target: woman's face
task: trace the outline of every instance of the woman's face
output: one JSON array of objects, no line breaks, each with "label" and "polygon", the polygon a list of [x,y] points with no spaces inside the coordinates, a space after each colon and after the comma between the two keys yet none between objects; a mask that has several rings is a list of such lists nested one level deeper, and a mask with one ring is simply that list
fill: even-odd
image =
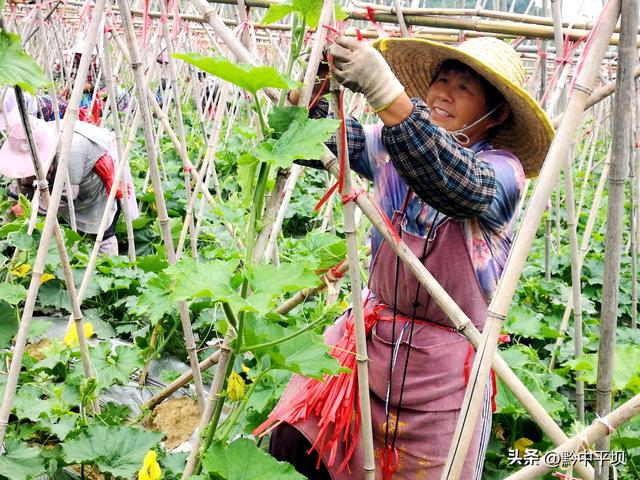
[{"label": "woman's face", "polygon": [[[450,69],[442,71],[437,75],[427,91],[426,102],[431,112],[431,121],[446,130],[453,132],[462,129],[476,121],[488,113],[486,93],[481,81],[465,70]],[[462,133],[469,137],[469,142],[462,145],[468,146],[486,137],[488,130],[501,122],[490,116]]]}]

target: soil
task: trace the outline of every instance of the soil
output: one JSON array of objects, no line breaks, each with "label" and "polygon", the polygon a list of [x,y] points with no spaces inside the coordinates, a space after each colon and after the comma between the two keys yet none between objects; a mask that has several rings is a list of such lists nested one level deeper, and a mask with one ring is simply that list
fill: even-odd
[{"label": "soil", "polygon": [[27,352],[34,360],[41,361],[46,357],[41,353],[41,350],[51,345],[50,341],[46,339],[41,339],[38,343],[34,344],[29,344],[25,347]]},{"label": "soil", "polygon": [[[104,476],[99,472],[98,468],[94,465],[84,465],[84,475],[87,480],[104,480]],[[81,472],[81,467],[78,465],[72,465],[68,467],[80,476]]]},{"label": "soil", "polygon": [[186,397],[173,398],[166,400],[155,408],[153,412],[153,416],[150,423],[151,429],[162,432],[166,435],[165,442],[166,448],[173,449],[188,439],[192,434],[198,425],[200,416],[197,404],[192,398]]}]

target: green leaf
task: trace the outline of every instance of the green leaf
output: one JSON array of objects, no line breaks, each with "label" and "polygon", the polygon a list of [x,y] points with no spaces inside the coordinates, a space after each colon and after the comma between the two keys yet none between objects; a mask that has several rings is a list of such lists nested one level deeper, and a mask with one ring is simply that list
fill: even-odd
[{"label": "green leaf", "polygon": [[289,128],[291,124],[297,121],[304,122],[308,117],[308,109],[304,107],[274,107],[268,116],[268,125],[277,133],[283,133]]},{"label": "green leaf", "polygon": [[273,145],[271,149],[259,149],[264,142],[257,147],[256,154],[261,160],[266,161],[279,168],[288,168],[296,159],[319,159],[325,152],[324,142],[330,138],[332,134],[339,125],[338,121],[330,119],[305,119],[304,121],[298,120],[293,122],[290,126]]},{"label": "green leaf", "polygon": [[5,348],[9,347],[13,338],[17,332],[18,328],[18,321],[15,308],[4,301],[0,301],[0,348]]},{"label": "green leaf", "polygon": [[83,429],[76,438],[66,440],[62,445],[64,459],[70,463],[95,463],[102,473],[110,473],[117,477],[133,478],[143,465],[143,458],[149,450],[157,446],[164,434],[160,433],[126,427],[110,427],[94,424]]},{"label": "green leaf", "polygon": [[0,30],[0,86],[9,85],[18,85],[22,88],[34,94],[37,89],[47,86],[49,82],[46,79],[42,70],[34,60],[22,50],[20,39],[19,35]]},{"label": "green leaf", "polygon": [[266,25],[277,22],[291,13],[296,9],[292,5],[288,4],[271,4],[264,17],[262,21],[262,24]]},{"label": "green leaf", "polygon": [[169,292],[171,281],[169,277],[161,271],[157,276],[150,279],[143,287],[136,306],[136,312],[140,314],[147,315],[152,323],[156,323],[166,315],[174,312],[176,308],[175,303],[169,298]]},{"label": "green leaf", "polygon": [[7,440],[5,446],[6,450],[4,454],[0,456],[0,474],[12,480],[24,480],[34,478],[45,471],[44,461],[41,453],[38,448],[31,448],[26,444],[16,442],[12,440]]},{"label": "green leaf", "polygon": [[0,283],[0,300],[14,306],[18,304],[23,301],[26,297],[27,290],[23,286],[19,284]]},{"label": "green leaf", "polygon": [[[110,342],[102,342],[95,347],[91,347],[89,350],[91,361],[95,370],[98,381],[98,389],[101,390],[107,388],[116,383],[120,384],[124,384],[128,382],[132,373],[143,366],[144,364],[140,349],[134,345],[130,346],[119,345],[112,353]],[[79,363],[75,368],[73,373],[74,377],[84,378],[82,367]]]},{"label": "green leaf", "polygon": [[196,263],[190,258],[185,258],[165,270],[172,281],[171,297],[174,301],[190,299],[196,297],[210,297],[214,301],[223,301],[237,295],[236,286],[233,280],[238,265],[237,261],[228,261],[216,260],[205,263]]},{"label": "green leaf", "polygon": [[44,397],[44,393],[42,389],[29,384],[23,386],[17,391],[13,406],[16,416],[20,419],[28,419],[37,422],[41,416],[45,416],[56,406],[56,401]]},{"label": "green leaf", "polygon": [[247,299],[248,303],[256,309],[256,311],[263,313],[270,311],[273,301],[288,292],[300,290],[307,287],[311,287],[317,285],[318,281],[317,276],[307,270],[303,264],[295,263],[297,264],[284,264],[279,267],[269,264],[253,266],[247,269],[247,275],[251,287],[252,293]]},{"label": "green leaf", "polygon": [[328,353],[328,348],[325,344],[321,335],[310,332],[306,332],[298,336],[279,345],[270,354],[275,368],[279,368],[291,371],[306,376],[314,378],[322,379],[324,374],[337,374],[344,370],[336,359]]},{"label": "green leaf", "polygon": [[293,0],[293,6],[295,10],[299,12],[305,17],[307,26],[310,28],[316,28],[318,24],[319,19],[323,2],[323,0]]},{"label": "green leaf", "polygon": [[211,74],[229,82],[245,90],[254,95],[260,90],[266,88],[289,89],[295,87],[295,82],[285,78],[278,70],[272,67],[261,66],[259,67],[243,64],[237,64],[223,57],[209,57],[203,56],[197,53],[190,53],[186,54],[173,54],[175,58],[181,59]]},{"label": "green leaf", "polygon": [[248,439],[239,439],[225,447],[218,443],[212,444],[205,454],[202,463],[203,467],[209,474],[213,474],[217,478],[228,480],[258,480],[267,479],[290,480],[303,480],[305,477],[295,471],[292,465],[284,462],[279,462],[262,450],[252,441]]},{"label": "green leaf", "polygon": [[347,19],[349,15],[348,14],[339,3],[335,2],[334,5],[334,9],[335,17],[337,21],[341,21]]}]

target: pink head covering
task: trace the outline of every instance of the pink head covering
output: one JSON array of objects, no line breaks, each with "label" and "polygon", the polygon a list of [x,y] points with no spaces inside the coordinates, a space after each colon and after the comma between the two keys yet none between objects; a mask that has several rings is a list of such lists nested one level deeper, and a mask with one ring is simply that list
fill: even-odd
[{"label": "pink head covering", "polygon": [[[26,135],[20,120],[9,126],[9,135],[0,149],[0,174],[13,178],[23,178],[36,175]],[[35,117],[29,117],[40,162],[41,162],[45,171],[48,170],[52,156],[52,152],[56,145],[57,136],[54,123],[49,123]]]}]

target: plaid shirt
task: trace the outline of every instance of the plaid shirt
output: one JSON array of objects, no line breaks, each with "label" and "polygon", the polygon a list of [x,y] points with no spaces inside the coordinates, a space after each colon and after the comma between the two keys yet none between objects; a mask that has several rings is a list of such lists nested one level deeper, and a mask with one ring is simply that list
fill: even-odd
[{"label": "plaid shirt", "polygon": [[[403,221],[405,231],[424,237],[434,221],[439,224],[449,217],[461,219],[468,249],[479,282],[487,299],[491,298],[503,269],[510,249],[516,215],[525,180],[523,169],[517,158],[508,152],[493,150],[489,142],[485,140],[478,142],[467,149],[457,144],[447,132],[431,123],[428,108],[420,99],[413,99],[414,111],[407,119],[393,127],[384,127],[380,124],[363,126],[351,117],[347,121],[350,163],[353,170],[373,182],[375,200],[390,218],[401,209],[409,189],[413,190]],[[325,100],[309,113],[312,118],[325,117],[328,112],[328,104]],[[372,235],[372,254],[375,254],[382,241],[380,234],[373,228]],[[306,165],[323,168],[319,161],[300,161]],[[326,143],[335,154],[335,139]],[[491,161],[484,161],[485,152],[491,152]]]},{"label": "plaid shirt", "polygon": [[[382,128],[382,142],[386,148],[390,158],[401,177],[419,197],[444,214],[459,219],[476,217],[487,211],[496,194],[496,185],[495,172],[491,165],[477,158],[474,150],[462,147],[442,129],[430,122],[430,114],[428,108],[421,99],[411,99],[415,106],[413,113],[397,126]],[[353,170],[373,181],[373,173],[362,168],[363,161],[367,156],[365,134],[359,122],[351,117],[347,117],[347,141]],[[328,102],[323,98],[310,113],[310,118],[325,118],[328,114]],[[336,152],[335,136],[327,144],[332,151]],[[313,162],[300,162],[310,166],[319,166]]]}]

